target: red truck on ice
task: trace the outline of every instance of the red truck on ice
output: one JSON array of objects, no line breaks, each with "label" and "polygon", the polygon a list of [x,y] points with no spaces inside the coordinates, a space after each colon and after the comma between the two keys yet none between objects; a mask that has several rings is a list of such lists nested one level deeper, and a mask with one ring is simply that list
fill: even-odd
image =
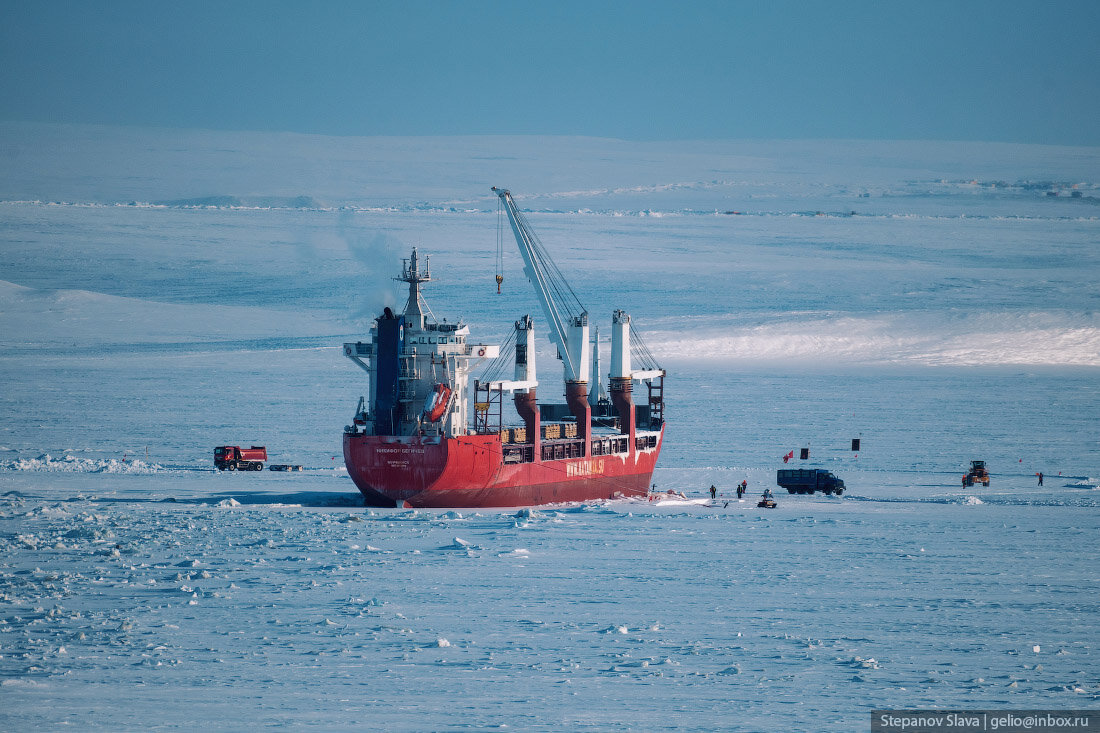
[{"label": "red truck on ice", "polygon": [[214,465],[219,470],[263,470],[263,464],[268,458],[265,446],[253,446],[249,448],[244,448],[237,446],[221,446],[214,449]]}]

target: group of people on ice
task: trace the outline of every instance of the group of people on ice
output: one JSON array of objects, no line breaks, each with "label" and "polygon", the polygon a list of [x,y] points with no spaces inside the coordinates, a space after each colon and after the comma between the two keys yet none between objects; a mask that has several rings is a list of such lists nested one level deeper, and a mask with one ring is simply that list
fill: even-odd
[{"label": "group of people on ice", "polygon": [[[744,480],[736,486],[736,494],[738,499],[741,499],[747,492],[747,480]],[[717,495],[717,489],[715,485],[711,485],[709,490],[712,500],[715,500]],[[771,494],[770,489],[766,489],[764,494],[765,498],[770,498]]]}]

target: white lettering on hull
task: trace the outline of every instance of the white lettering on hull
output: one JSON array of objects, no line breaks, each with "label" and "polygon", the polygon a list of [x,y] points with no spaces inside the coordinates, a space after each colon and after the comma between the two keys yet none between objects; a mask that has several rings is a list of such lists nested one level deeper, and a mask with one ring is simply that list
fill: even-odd
[{"label": "white lettering on hull", "polygon": [[605,459],[590,459],[581,461],[569,463],[566,467],[566,477],[571,478],[596,475],[602,475],[605,470]]}]

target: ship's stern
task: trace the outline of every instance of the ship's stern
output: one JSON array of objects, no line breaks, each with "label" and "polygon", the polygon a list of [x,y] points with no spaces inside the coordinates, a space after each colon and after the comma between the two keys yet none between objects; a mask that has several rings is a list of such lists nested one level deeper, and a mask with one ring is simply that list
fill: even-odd
[{"label": "ship's stern", "polygon": [[406,506],[462,506],[461,497],[464,493],[483,491],[500,465],[500,438],[496,435],[476,435],[448,438],[377,436],[360,433],[345,433],[343,440],[344,459],[349,475],[363,496],[367,505],[383,507]]}]

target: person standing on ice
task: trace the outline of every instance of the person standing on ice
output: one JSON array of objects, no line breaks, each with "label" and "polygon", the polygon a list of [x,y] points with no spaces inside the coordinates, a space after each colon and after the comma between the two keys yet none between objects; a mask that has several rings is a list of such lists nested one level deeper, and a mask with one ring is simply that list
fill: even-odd
[{"label": "person standing on ice", "polygon": [[1038,486],[1043,486],[1043,474],[1044,473],[1040,472],[1036,475],[1038,475]]},{"label": "person standing on ice", "polygon": [[712,484],[709,489],[712,501],[716,498],[716,486]]}]

